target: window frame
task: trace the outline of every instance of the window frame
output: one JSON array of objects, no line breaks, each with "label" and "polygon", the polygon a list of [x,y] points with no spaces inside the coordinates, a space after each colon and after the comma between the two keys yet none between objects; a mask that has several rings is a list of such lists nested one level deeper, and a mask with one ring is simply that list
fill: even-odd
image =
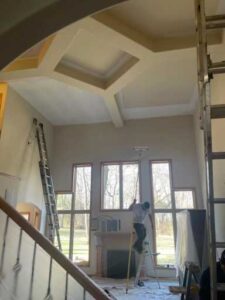
[{"label": "window frame", "polygon": [[[100,211],[103,212],[129,211],[129,208],[123,208],[123,170],[122,166],[125,164],[137,164],[138,168],[139,186],[139,195],[140,203],[142,202],[141,191],[141,167],[140,160],[121,160],[117,161],[105,161],[100,163]],[[104,181],[103,183],[104,177],[104,166],[106,165],[119,165],[119,193],[120,197],[119,201],[120,205],[120,208],[116,209],[108,209],[104,208],[104,195],[103,191]]]},{"label": "window frame", "polygon": [[[63,195],[68,194],[72,195],[71,202],[71,209],[69,210],[57,210],[57,212],[60,216],[60,214],[70,215],[70,226],[69,247],[69,259],[74,262],[73,260],[74,238],[74,233],[75,229],[74,227],[75,215],[84,214],[89,214],[89,244],[88,259],[87,263],[83,264],[81,263],[77,263],[77,265],[86,267],[90,267],[90,263],[91,241],[91,225],[90,227],[92,211],[93,181],[93,164],[91,163],[76,163],[72,165],[72,185],[71,190],[67,190],[65,191],[61,190],[55,191],[56,197],[57,200],[57,195]],[[91,180],[90,201],[90,206],[89,210],[83,210],[75,209],[75,205],[76,187],[75,189],[76,182],[75,169],[78,167],[91,167]]]},{"label": "window frame", "polygon": [[[174,245],[174,249],[176,249],[177,224],[177,221],[176,214],[186,209],[177,209],[176,207],[175,196],[175,191],[192,191],[193,199],[193,209],[197,209],[196,192],[195,188],[191,187],[186,187],[178,188],[174,186],[173,174],[172,159],[155,159],[153,160],[149,160],[150,180],[151,200],[151,211],[154,227],[154,232],[152,233],[153,249],[154,252],[157,252],[156,237],[156,231],[155,214],[158,213],[170,213],[172,216],[173,231]],[[153,185],[153,181],[152,164],[154,164],[155,163],[168,163],[169,167],[169,178],[170,182],[171,198],[171,208],[165,209],[155,208],[154,198]],[[159,265],[157,262],[157,257],[154,257],[154,261],[157,268],[158,269],[164,269],[162,270],[170,269],[174,269],[174,267],[170,268],[165,267],[167,266]]]}]

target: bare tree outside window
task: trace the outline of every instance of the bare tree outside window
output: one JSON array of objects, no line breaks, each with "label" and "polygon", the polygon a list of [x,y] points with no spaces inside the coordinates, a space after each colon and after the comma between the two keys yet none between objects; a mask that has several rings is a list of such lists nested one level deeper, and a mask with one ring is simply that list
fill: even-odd
[{"label": "bare tree outside window", "polygon": [[59,216],[60,227],[60,231],[59,231],[61,239],[63,253],[75,262],[81,265],[87,265],[89,261],[89,257],[90,221],[91,190],[91,185],[92,169],[91,165],[74,165],[73,180],[73,191],[70,193],[57,193],[57,208]]},{"label": "bare tree outside window", "polygon": [[139,168],[138,164],[123,164],[122,168],[123,176],[123,208],[127,210],[133,201],[133,199],[136,199],[138,203],[140,199],[139,182]]},{"label": "bare tree outside window", "polygon": [[72,202],[72,194],[57,194],[56,201],[57,206],[57,210],[71,210]]},{"label": "bare tree outside window", "polygon": [[174,266],[175,264],[175,257],[174,236],[174,230],[173,225],[172,214],[170,213],[156,213],[155,216],[156,238],[156,242],[157,252],[161,254],[157,257],[157,264],[159,265],[170,266]]},{"label": "bare tree outside window", "polygon": [[89,210],[90,208],[91,184],[91,167],[87,166],[88,167],[78,167],[76,168],[75,185],[75,210]]},{"label": "bare tree outside window", "polygon": [[139,203],[140,199],[139,180],[139,167],[138,163],[128,162],[117,163],[111,164],[105,163],[102,168],[102,176],[103,180],[102,184],[103,204],[103,209],[128,209],[130,205],[133,201],[135,197]]},{"label": "bare tree outside window", "polygon": [[171,208],[171,195],[170,174],[169,165],[166,161],[166,163],[162,162],[163,163],[156,163],[152,164],[152,168],[153,188],[154,204],[155,208],[163,209],[167,209]]},{"label": "bare tree outside window", "polygon": [[194,207],[194,200],[193,191],[191,190],[177,190],[174,192],[175,198],[176,209],[193,209]]},{"label": "bare tree outside window", "polygon": [[104,181],[103,179],[104,199],[104,208],[107,209],[119,209],[120,207],[120,184],[119,165],[104,165],[103,168],[103,175]]},{"label": "bare tree outside window", "polygon": [[[59,231],[61,243],[62,249],[63,254],[69,258],[69,248],[70,234],[71,216],[66,214],[59,214],[59,221],[60,229]],[[57,246],[57,242],[56,240],[56,244]]]},{"label": "bare tree outside window", "polygon": [[175,264],[175,246],[176,220],[176,214],[182,209],[194,208],[194,195],[193,190],[172,190],[171,187],[171,173],[170,162],[166,161],[151,161],[152,181],[152,188],[154,207],[153,211],[154,215],[155,225],[155,238],[156,252],[161,253],[157,257],[157,263],[159,266],[170,267]]}]

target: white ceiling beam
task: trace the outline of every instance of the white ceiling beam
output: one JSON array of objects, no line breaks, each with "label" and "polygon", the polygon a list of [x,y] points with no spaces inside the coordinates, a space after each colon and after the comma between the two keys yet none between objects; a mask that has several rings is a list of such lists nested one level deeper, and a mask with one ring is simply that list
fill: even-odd
[{"label": "white ceiling beam", "polygon": [[57,65],[65,54],[71,45],[73,41],[80,29],[79,22],[77,22],[61,30],[56,34],[46,52],[39,65],[39,68],[45,70],[50,71],[54,70]]},{"label": "white ceiling beam", "polygon": [[53,72],[49,72],[48,76],[53,79],[60,81],[75,88],[96,94],[102,96],[104,95],[104,90],[103,90],[95,85],[89,83],[85,81],[80,79],[77,77],[68,75],[68,73],[64,73],[56,71],[51,71]]},{"label": "white ceiling beam", "polygon": [[120,128],[118,127],[123,127],[124,123],[121,113],[119,109],[119,107],[116,100],[115,96],[110,94],[105,94],[104,99],[106,106],[111,117],[113,124],[114,122],[115,127]]},{"label": "white ceiling beam", "polygon": [[113,123],[114,123],[115,127],[122,127],[124,123],[123,124],[123,119],[118,106],[115,96],[97,88],[97,87],[93,85],[64,74],[60,73],[56,71],[53,71],[47,75],[51,78],[57,80],[78,89],[85,90],[89,92],[93,92],[98,95],[102,96],[108,111]]},{"label": "white ceiling beam", "polygon": [[[119,32],[116,29],[120,24],[114,19],[107,16],[107,19],[102,20],[102,19],[90,17],[83,19],[80,23],[83,29],[85,29],[93,34],[97,38],[112,46],[114,48],[118,48],[118,49],[128,53],[137,58],[143,58],[150,55],[155,55],[149,47],[145,47],[138,41],[134,39],[129,37],[129,29],[127,26],[127,34]],[[111,26],[113,22],[113,26]],[[138,35],[137,38],[138,40]]]}]

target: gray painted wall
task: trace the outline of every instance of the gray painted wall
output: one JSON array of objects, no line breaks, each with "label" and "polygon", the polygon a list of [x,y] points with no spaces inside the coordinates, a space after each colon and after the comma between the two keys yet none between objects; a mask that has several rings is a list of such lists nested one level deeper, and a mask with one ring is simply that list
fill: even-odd
[{"label": "gray painted wall", "polygon": [[[93,125],[82,125],[54,127],[54,143],[53,141],[54,152],[52,169],[53,173],[55,188],[59,191],[71,190],[72,178],[72,167],[73,163],[93,162],[93,166],[92,217],[105,214],[121,218],[122,224],[122,231],[130,232],[132,221],[130,212],[125,211],[104,213],[100,211],[100,166],[102,161],[133,160],[138,159],[137,154],[131,149],[135,146],[149,146],[150,150],[144,156],[141,161],[141,192],[143,201],[151,201],[150,188],[149,159],[172,159],[173,183],[174,187],[191,188],[195,188],[199,208],[202,208],[202,201],[194,134],[193,119],[190,115],[181,117],[159,118],[134,121],[127,121],[124,127],[117,129],[109,123]],[[91,254],[91,266],[88,272],[95,272],[96,253],[95,252],[95,237],[92,233]]]}]

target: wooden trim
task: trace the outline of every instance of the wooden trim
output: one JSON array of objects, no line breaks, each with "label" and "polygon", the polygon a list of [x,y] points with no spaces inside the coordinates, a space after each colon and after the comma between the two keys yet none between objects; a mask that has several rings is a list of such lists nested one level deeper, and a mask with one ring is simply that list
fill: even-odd
[{"label": "wooden trim", "polygon": [[4,116],[6,101],[8,86],[8,84],[6,83],[0,83],[0,135],[1,135],[3,124]]},{"label": "wooden trim", "polygon": [[36,57],[20,57],[18,58],[7,66],[7,67],[2,70],[5,72],[9,72],[21,70],[34,69],[38,67],[38,57],[34,56]]},{"label": "wooden trim", "polygon": [[98,286],[94,281],[89,278],[87,274],[69,260],[55,247],[51,244],[49,240],[48,240],[28,222],[10,205],[0,197],[0,209],[8,216],[25,232],[43,249],[69,274],[86,290],[96,299],[103,300],[111,300],[111,298],[101,289]]},{"label": "wooden trim", "polygon": [[50,36],[44,41],[38,54],[38,67],[42,61],[42,60],[45,56],[45,55],[47,52],[53,41],[54,41],[55,35],[51,35],[53,36]]}]

